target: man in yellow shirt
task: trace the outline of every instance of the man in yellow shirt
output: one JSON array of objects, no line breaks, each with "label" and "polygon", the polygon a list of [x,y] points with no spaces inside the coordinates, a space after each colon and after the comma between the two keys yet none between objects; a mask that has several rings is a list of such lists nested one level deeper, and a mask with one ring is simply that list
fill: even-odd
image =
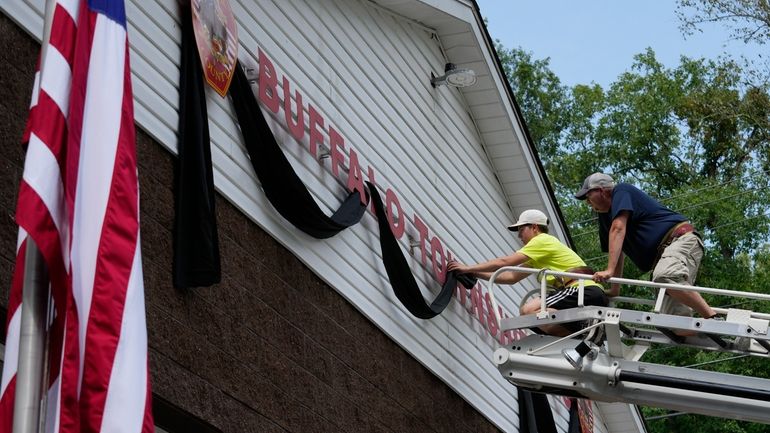
[{"label": "man in yellow shirt", "polygon": [[[506,266],[520,266],[538,269],[542,268],[563,272],[593,274],[593,272],[575,252],[548,233],[548,219],[544,213],[538,210],[531,209],[522,212],[517,222],[507,228],[517,233],[524,246],[518,251],[508,256],[500,257],[481,263],[468,266],[456,261],[451,261],[448,265],[448,270],[471,274],[475,277],[488,280],[497,269]],[[578,289],[578,281],[574,280],[563,282],[552,276],[548,276],[548,284],[558,289],[546,298],[546,308],[551,311],[577,307]],[[600,284],[589,280],[585,280],[584,303],[588,305],[607,306],[608,300]],[[552,335],[565,336],[577,331],[582,327],[575,322],[562,325],[549,325],[539,327],[544,332]],[[495,282],[506,284],[514,284],[530,275],[518,272],[504,272],[499,275]],[[534,314],[541,310],[540,297],[530,300],[521,307],[521,315]]]}]

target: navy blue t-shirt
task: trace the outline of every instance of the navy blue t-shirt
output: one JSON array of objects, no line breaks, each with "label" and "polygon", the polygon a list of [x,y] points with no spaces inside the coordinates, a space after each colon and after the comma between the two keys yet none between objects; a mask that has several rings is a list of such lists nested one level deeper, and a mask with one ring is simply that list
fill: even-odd
[{"label": "navy blue t-shirt", "polygon": [[658,254],[657,248],[665,234],[675,225],[688,219],[684,216],[665,207],[645,193],[632,185],[624,183],[620,183],[613,189],[611,207],[608,213],[599,213],[599,233],[602,251],[608,252],[608,235],[612,220],[622,211],[630,212],[622,250],[636,265],[639,269],[645,272],[651,270],[654,261]]}]

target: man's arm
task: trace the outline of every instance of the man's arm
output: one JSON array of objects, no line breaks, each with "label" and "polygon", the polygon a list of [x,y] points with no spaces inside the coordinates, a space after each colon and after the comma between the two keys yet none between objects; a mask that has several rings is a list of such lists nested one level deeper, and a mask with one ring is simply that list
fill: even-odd
[{"label": "man's arm", "polygon": [[605,271],[596,272],[594,275],[594,280],[599,281],[606,281],[608,278],[622,276],[623,266],[622,248],[626,231],[627,224],[630,213],[627,211],[621,211],[613,220],[610,227],[608,237],[608,265]]},{"label": "man's arm", "polygon": [[[615,277],[622,277],[624,268],[624,254],[620,253],[619,262],[612,276]],[[614,297],[620,295],[620,284],[616,283],[612,283],[610,286],[610,290],[607,292],[607,296]]]},{"label": "man's arm", "polygon": [[[507,271],[509,272],[503,272],[495,279],[495,283],[504,284],[514,284],[524,279],[530,275],[526,273]],[[475,277],[489,281],[488,280],[492,277],[493,272],[478,272],[473,274]]]},{"label": "man's arm", "polygon": [[[505,266],[518,266],[528,261],[529,257],[521,253],[517,252],[508,256],[500,257],[484,262],[468,266],[456,261],[450,261],[448,264],[448,271],[456,271],[463,274],[470,274],[475,277],[484,279],[488,279],[494,271]],[[519,281],[527,275],[522,273],[523,276],[508,284]],[[507,282],[516,276],[511,277],[506,274],[505,278]]]}]

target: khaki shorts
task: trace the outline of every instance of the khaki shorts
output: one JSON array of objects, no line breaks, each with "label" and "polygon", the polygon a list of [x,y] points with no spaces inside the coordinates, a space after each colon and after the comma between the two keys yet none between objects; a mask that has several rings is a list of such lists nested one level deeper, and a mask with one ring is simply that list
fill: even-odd
[{"label": "khaki shorts", "polygon": [[[703,243],[699,236],[691,232],[683,235],[673,241],[663,252],[660,259],[653,270],[652,281],[659,283],[667,283],[687,285],[694,285],[704,251]],[[692,316],[692,309],[665,296],[663,304],[662,313]]]}]

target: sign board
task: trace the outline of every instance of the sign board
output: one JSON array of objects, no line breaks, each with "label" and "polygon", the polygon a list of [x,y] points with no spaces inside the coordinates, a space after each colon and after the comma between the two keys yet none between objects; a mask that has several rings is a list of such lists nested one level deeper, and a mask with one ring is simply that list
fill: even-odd
[{"label": "sign board", "polygon": [[228,0],[192,0],[192,15],[194,32],[202,67],[208,84],[222,97],[226,95],[232,78],[237,58],[238,40],[236,22],[229,4]]}]

